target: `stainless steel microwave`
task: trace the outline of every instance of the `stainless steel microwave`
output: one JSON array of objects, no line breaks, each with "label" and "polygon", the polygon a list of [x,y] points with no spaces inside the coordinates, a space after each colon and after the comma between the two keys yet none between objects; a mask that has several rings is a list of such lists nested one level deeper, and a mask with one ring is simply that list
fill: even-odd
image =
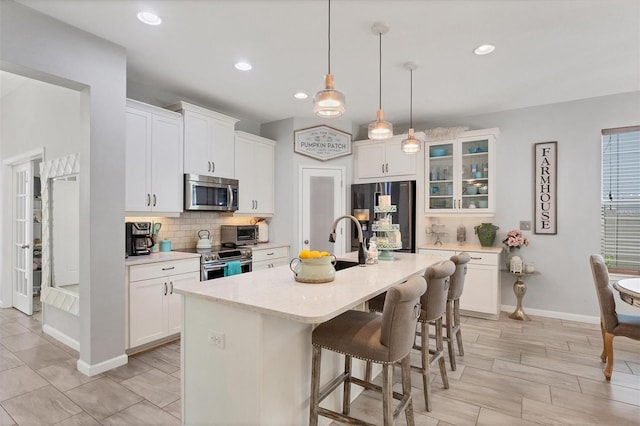
[{"label": "stainless steel microwave", "polygon": [[184,201],[184,210],[191,210],[226,211],[234,211],[238,209],[238,180],[214,177],[192,174],[185,174]]}]

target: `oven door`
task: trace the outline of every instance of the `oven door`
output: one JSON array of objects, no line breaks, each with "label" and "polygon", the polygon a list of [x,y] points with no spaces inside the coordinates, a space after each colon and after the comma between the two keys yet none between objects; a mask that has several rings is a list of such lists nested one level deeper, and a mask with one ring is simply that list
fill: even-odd
[{"label": "oven door", "polygon": [[[206,281],[212,279],[220,278],[225,276],[225,268],[228,262],[218,262],[211,264],[203,264],[201,268],[201,281]],[[243,273],[252,272],[252,262],[251,258],[246,260],[240,260],[242,274]]]}]

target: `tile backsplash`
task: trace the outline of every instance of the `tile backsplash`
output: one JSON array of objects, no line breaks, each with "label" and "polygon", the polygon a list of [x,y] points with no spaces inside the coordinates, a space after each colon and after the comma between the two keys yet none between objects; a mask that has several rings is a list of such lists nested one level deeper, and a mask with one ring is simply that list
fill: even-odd
[{"label": "tile backsplash", "polygon": [[171,240],[171,244],[172,250],[195,248],[197,243],[198,238],[197,233],[201,230],[209,230],[212,242],[215,246],[220,244],[220,226],[224,224],[241,225],[250,224],[254,218],[250,217],[235,217],[227,213],[201,212],[189,211],[183,213],[178,217],[126,217],[125,221],[129,222],[134,221],[142,221],[162,224],[159,234],[159,240],[166,239]]}]

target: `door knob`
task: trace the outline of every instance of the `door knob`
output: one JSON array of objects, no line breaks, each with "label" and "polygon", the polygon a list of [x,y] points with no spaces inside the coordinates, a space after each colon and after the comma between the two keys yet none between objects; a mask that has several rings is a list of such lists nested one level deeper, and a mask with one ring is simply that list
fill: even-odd
[{"label": "door knob", "polygon": [[304,240],[304,244],[309,244],[309,240]]},{"label": "door knob", "polygon": [[21,245],[22,250],[23,249],[26,249],[30,247],[29,244],[23,244],[25,245]]}]

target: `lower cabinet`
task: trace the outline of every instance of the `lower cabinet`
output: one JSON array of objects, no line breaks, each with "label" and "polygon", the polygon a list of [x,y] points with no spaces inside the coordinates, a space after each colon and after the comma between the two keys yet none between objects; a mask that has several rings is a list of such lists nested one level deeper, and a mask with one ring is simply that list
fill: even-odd
[{"label": "lower cabinet", "polygon": [[128,273],[128,343],[127,348],[131,348],[149,343],[181,332],[182,326],[182,309],[181,296],[173,292],[174,287],[184,283],[198,282],[200,277],[199,270],[199,260],[191,260],[169,261],[130,266]]},{"label": "lower cabinet", "polygon": [[[463,293],[460,299],[460,308],[463,313],[467,315],[493,319],[498,319],[500,312],[501,305],[500,298],[500,274],[499,269],[500,253],[475,252],[466,250],[471,259],[467,266],[467,272],[465,279]],[[418,249],[420,254],[430,254],[449,258],[454,255],[462,253],[461,250]]]},{"label": "lower cabinet", "polygon": [[255,271],[272,268],[278,266],[289,264],[289,246],[282,246],[284,247],[260,248],[252,248],[252,271]]}]

